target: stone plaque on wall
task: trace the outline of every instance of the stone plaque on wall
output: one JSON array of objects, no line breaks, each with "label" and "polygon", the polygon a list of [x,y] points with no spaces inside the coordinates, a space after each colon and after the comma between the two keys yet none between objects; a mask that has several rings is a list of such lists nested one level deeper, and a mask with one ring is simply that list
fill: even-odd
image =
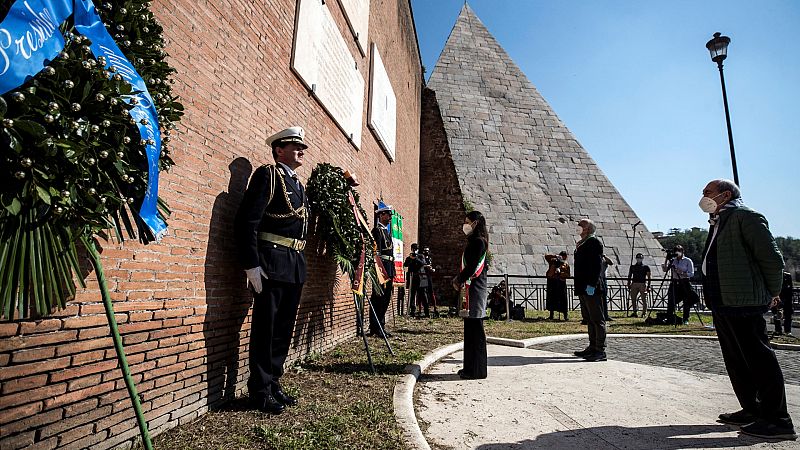
[{"label": "stone plaque on wall", "polygon": [[391,83],[377,47],[373,42],[371,52],[372,57],[370,78],[371,82],[370,91],[368,124],[375,134],[379,142],[391,161],[395,161],[396,127],[396,98]]},{"label": "stone plaque on wall", "polygon": [[356,42],[362,54],[365,55],[368,38],[369,17],[370,9],[370,0],[338,0]]},{"label": "stone plaque on wall", "polygon": [[364,91],[365,81],[357,68],[356,63],[329,10],[320,0],[300,0],[298,4],[291,67],[356,147],[360,149],[363,112]]}]

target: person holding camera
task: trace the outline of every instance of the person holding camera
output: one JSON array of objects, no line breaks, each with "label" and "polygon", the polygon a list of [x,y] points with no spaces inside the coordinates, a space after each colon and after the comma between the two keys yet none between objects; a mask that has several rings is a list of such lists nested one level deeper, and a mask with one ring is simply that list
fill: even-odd
[{"label": "person holding camera", "polygon": [[403,265],[408,269],[409,279],[409,309],[411,317],[416,317],[418,312],[421,314],[424,309],[424,317],[430,317],[429,311],[430,291],[430,275],[434,270],[431,265],[429,254],[429,249],[426,247],[420,254],[418,244],[414,243],[411,246],[412,253],[406,258]]},{"label": "person holding camera", "polygon": [[671,252],[667,252],[667,259],[662,265],[663,271],[671,271],[671,281],[668,290],[668,296],[667,315],[670,319],[675,320],[675,314],[676,305],[679,301],[683,303],[683,313],[682,320],[684,325],[688,324],[689,315],[692,307],[697,301],[696,296],[691,286],[690,280],[694,273],[694,265],[691,259],[684,256],[684,248],[680,245],[676,245]]},{"label": "person holding camera", "polygon": [[742,433],[764,438],[793,440],[797,438],[787,407],[784,379],[779,363],[767,337],[764,315],[768,308],[779,302],[783,278],[784,261],[763,215],[745,206],[738,186],[730,180],[717,179],[709,182],[703,190],[699,205],[702,210],[710,215],[710,227],[703,254],[701,268],[704,275],[704,292],[707,305],[711,308],[722,354],[733,389],[742,409],[736,412],[720,414],[718,421],[741,426]]},{"label": "person holding camera", "polygon": [[564,321],[568,321],[567,285],[566,281],[570,276],[570,267],[566,260],[568,255],[566,251],[561,251],[558,255],[546,254],[544,257],[549,266],[546,276],[547,277],[546,308],[549,312],[549,316],[548,320],[554,320],[554,312],[560,312],[563,316]]},{"label": "person holding camera", "polygon": [[647,313],[647,293],[650,289],[651,279],[651,271],[648,265],[643,264],[644,257],[642,253],[637,253],[635,257],[637,262],[629,268],[628,279],[628,285],[633,312],[631,317],[637,317],[639,300],[642,302],[642,317],[645,317]]},{"label": "person holding camera", "polygon": [[427,246],[423,246],[420,259],[421,258],[423,265],[420,271],[420,282],[418,298],[424,298],[424,303],[425,317],[430,317],[429,312],[429,308],[433,308],[434,317],[438,317],[438,313],[435,296],[434,297],[433,289],[432,274],[436,271],[432,264],[432,260],[430,256],[430,248]]}]

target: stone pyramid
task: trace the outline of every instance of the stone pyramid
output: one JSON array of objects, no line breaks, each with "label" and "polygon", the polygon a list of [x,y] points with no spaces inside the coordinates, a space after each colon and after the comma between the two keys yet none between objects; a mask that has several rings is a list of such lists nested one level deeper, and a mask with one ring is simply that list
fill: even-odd
[{"label": "stone pyramid", "polygon": [[[469,6],[465,4],[433,71],[427,86],[434,92],[463,200],[485,215],[490,226],[493,273],[544,275],[547,267],[542,255],[566,250],[571,256],[576,240],[577,220],[586,216],[595,221],[607,255],[617,264],[608,271],[609,276],[626,276],[631,254],[634,225],[641,220],[524,74],[493,37]],[[661,246],[643,224],[636,228],[634,253],[641,252],[657,277],[662,273],[658,266],[663,260]]]}]

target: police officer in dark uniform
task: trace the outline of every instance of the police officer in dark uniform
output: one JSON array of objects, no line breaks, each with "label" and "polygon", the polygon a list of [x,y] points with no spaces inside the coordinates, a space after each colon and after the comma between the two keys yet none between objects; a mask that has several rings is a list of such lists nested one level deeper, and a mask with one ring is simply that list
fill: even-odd
[{"label": "police officer in dark uniform", "polygon": [[302,165],[304,152],[307,148],[302,127],[291,127],[268,138],[276,165],[263,165],[254,172],[236,216],[234,227],[240,262],[246,269],[247,278],[254,292],[254,301],[251,325],[249,353],[250,376],[248,382],[249,399],[257,410],[278,415],[287,406],[297,405],[297,400],[283,391],[279,382],[290,345],[302,289],[306,278],[305,242],[308,226],[308,203],[303,185],[299,182],[295,170]]},{"label": "police officer in dark uniform", "polygon": [[[378,222],[372,231],[372,235],[376,243],[379,256],[389,279],[387,283],[382,286],[383,292],[379,295],[374,289],[371,296],[370,302],[375,315],[370,317],[370,330],[369,335],[380,335],[381,328],[386,333],[386,337],[392,337],[385,328],[385,315],[391,301],[391,297],[393,286],[393,279],[395,275],[395,270],[393,253],[393,242],[387,227],[391,221],[392,211],[391,205],[382,207],[377,210],[378,218]],[[377,316],[377,323],[374,316]],[[380,322],[380,328],[377,326]]]}]

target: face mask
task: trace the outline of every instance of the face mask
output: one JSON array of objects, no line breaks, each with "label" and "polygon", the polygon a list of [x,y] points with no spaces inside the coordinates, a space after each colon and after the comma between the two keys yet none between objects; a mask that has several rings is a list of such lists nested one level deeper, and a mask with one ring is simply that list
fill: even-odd
[{"label": "face mask", "polygon": [[698,204],[698,205],[702,211],[707,213],[712,214],[716,211],[718,205],[715,201],[716,198],[723,194],[721,193],[716,196],[711,198],[706,196],[702,197]]},{"label": "face mask", "polygon": [[471,224],[468,224],[466,223],[462,225],[462,229],[465,235],[468,235],[472,232],[473,228]]},{"label": "face mask", "polygon": [[675,254],[677,258],[681,258],[683,256],[683,252],[675,252]]}]

